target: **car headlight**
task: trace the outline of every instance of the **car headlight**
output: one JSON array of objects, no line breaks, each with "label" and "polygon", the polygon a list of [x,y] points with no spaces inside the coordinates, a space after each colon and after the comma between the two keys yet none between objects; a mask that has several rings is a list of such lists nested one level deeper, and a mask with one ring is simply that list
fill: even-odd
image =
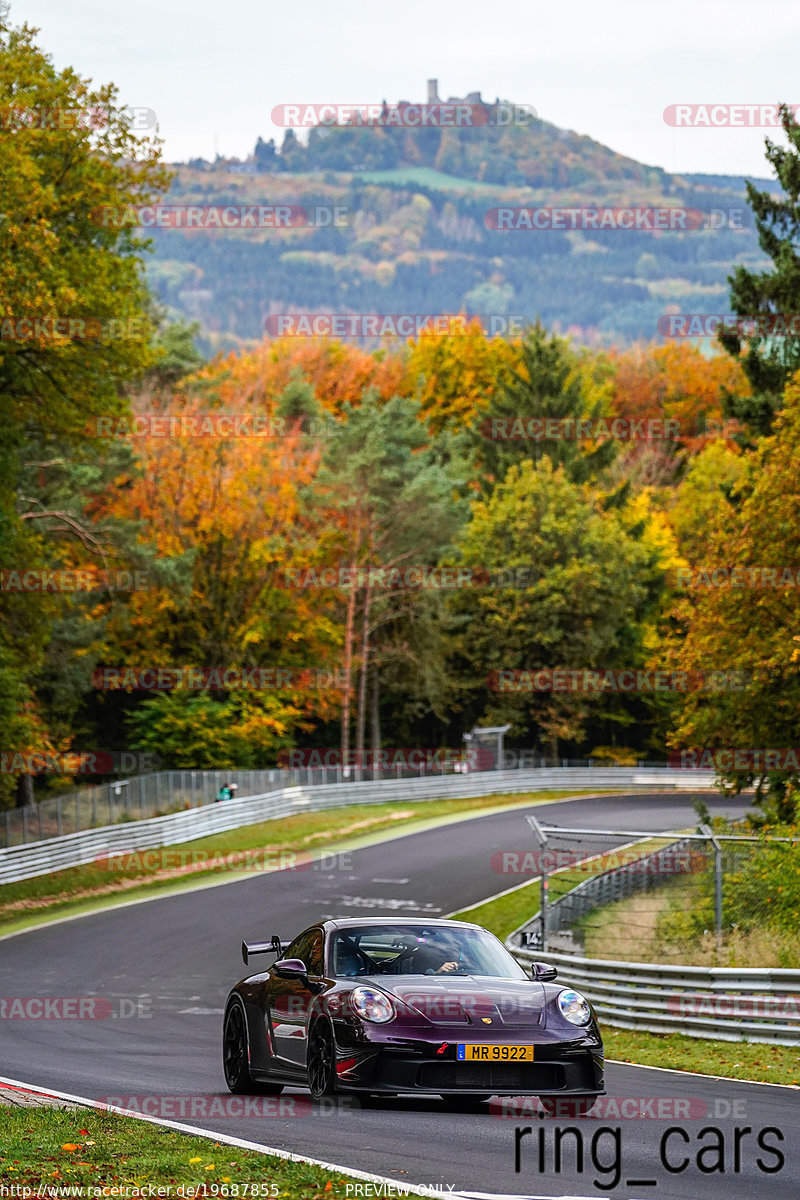
[{"label": "car headlight", "polygon": [[560,992],[557,998],[557,1003],[560,1011],[566,1020],[577,1026],[586,1025],[591,1021],[591,1012],[589,1004],[585,998],[576,991],[569,989],[565,989]]},{"label": "car headlight", "polygon": [[374,1023],[384,1023],[393,1019],[396,1014],[392,1003],[388,997],[382,992],[366,986],[358,986],[351,994],[353,1007],[359,1016]]}]

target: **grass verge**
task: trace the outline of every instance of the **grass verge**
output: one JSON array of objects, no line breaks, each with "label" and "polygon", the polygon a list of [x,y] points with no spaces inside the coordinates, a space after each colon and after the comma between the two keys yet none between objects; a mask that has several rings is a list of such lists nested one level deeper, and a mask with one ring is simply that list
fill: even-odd
[{"label": "grass verge", "polygon": [[766,1043],[738,1042],[734,1043],[674,1034],[650,1034],[610,1027],[604,1021],[603,1036],[607,1058],[619,1061],[757,1082],[800,1085],[800,1050],[796,1047],[778,1046]]},{"label": "grass verge", "polygon": [[[42,1197],[70,1194],[63,1189],[74,1186],[93,1190],[71,1193],[77,1197],[98,1196],[102,1187],[123,1189],[112,1194],[125,1198],[156,1194],[145,1189],[171,1186],[174,1199],[177,1185],[183,1187],[182,1197],[290,1197],[294,1200],[326,1200],[346,1196],[345,1186],[355,1180],[307,1163],[294,1162],[167,1129],[128,1117],[86,1109],[20,1108],[2,1109],[2,1144],[0,1151],[0,1180],[3,1184],[38,1189],[43,1183]],[[23,1190],[12,1194],[23,1197]]]},{"label": "grass verge", "polygon": [[419,801],[307,811],[156,850],[101,858],[92,863],[0,886],[0,933],[11,932],[57,917],[67,916],[127,901],[225,879],[244,878],[256,871],[275,870],[282,866],[306,865],[316,851],[343,852],[379,839],[379,835],[397,832],[405,833],[504,808],[525,807],[597,792],[554,791],[431,801]]},{"label": "grass verge", "polygon": [[[617,1029],[604,1020],[602,1029],[607,1059],[630,1063],[755,1082],[800,1085],[800,1050],[796,1047],[750,1042],[732,1042],[670,1034],[659,1034]],[[503,940],[539,908],[539,882],[535,881],[479,906],[452,915],[456,918],[481,924]]]}]

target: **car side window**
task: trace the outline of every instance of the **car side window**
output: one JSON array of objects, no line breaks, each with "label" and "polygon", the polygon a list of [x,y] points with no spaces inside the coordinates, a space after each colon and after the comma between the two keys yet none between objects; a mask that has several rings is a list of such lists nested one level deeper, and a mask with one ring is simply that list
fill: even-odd
[{"label": "car side window", "polygon": [[321,976],[323,972],[323,936],[320,930],[311,930],[299,936],[290,946],[286,952],[285,957],[290,958],[297,958],[303,961],[307,968],[310,976]]}]

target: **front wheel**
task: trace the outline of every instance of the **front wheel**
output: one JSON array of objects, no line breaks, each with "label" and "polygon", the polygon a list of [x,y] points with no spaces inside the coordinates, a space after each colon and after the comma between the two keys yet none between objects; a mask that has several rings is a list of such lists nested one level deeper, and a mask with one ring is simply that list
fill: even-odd
[{"label": "front wheel", "polygon": [[319,1020],[313,1025],[309,1038],[307,1061],[308,1084],[313,1098],[318,1100],[336,1095],[336,1072],[335,1053],[332,1034],[330,1028],[325,1021]]}]

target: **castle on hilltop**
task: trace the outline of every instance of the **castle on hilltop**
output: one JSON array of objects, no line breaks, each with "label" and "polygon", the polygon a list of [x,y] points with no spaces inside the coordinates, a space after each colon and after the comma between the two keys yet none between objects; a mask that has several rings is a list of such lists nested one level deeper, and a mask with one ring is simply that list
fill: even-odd
[{"label": "castle on hilltop", "polygon": [[465,97],[450,97],[445,102],[438,94],[438,79],[429,79],[427,82],[427,104],[440,104],[445,103],[452,104],[459,103],[484,104],[480,92],[474,92],[469,94]]}]

